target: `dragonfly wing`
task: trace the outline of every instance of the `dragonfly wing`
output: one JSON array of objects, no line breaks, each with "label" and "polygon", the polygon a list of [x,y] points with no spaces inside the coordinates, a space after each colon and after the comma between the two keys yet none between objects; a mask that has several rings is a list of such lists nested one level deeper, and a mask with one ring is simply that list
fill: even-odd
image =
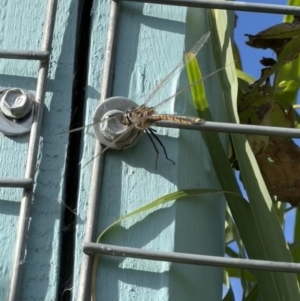
[{"label": "dragonfly wing", "polygon": [[[147,98],[144,103],[146,106],[149,102],[158,91],[178,72],[182,70],[182,69],[186,64],[185,58],[183,58],[171,71],[157,86]],[[205,34],[197,41],[189,52],[193,52],[196,56],[208,39],[210,35],[210,32],[208,32]]]},{"label": "dragonfly wing", "polygon": [[98,124],[100,125],[101,124],[108,121],[109,120],[116,119],[118,120],[123,113],[119,113],[109,117],[108,117],[104,119],[97,121],[94,122],[80,127],[74,128],[76,129],[68,130],[64,131],[57,134],[54,136],[58,136],[63,135],[68,133],[69,134],[78,131],[84,130],[84,129],[95,125]]},{"label": "dragonfly wing", "polygon": [[191,52],[196,56],[198,53],[202,48],[207,41],[210,36],[210,32],[208,32],[205,34],[197,41],[189,52]]},{"label": "dragonfly wing", "polygon": [[153,108],[156,110],[159,107],[166,103],[172,99],[176,97],[182,93],[186,91],[190,90],[190,88],[196,85],[219,72],[224,69],[229,65],[235,63],[233,62],[225,66],[218,69],[202,78],[198,81],[197,81],[192,84],[187,85],[187,86],[174,94],[165,99]]},{"label": "dragonfly wing", "polygon": [[[143,106],[146,106],[147,104],[153,97],[164,85],[166,83],[179,71],[186,65],[185,59],[182,59],[172,70],[159,84],[152,92],[146,100]],[[190,51],[196,55],[201,49],[204,45],[208,39],[210,35],[210,32],[208,32],[202,36],[194,45]],[[56,134],[58,136],[63,134],[70,133],[71,133],[82,130],[88,127],[93,126],[99,122],[100,123],[105,121],[98,121],[78,128],[66,131]],[[164,103],[170,99],[177,95],[177,94],[163,101],[163,103]],[[116,116],[112,116],[114,117],[109,117],[112,118],[116,118]]]}]

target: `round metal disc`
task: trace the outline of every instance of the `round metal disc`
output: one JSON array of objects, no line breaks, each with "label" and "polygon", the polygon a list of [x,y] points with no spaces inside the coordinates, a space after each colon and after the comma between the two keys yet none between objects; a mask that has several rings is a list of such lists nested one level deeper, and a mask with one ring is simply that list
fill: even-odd
[{"label": "round metal disc", "polygon": [[143,134],[143,131],[138,130],[136,127],[132,126],[129,127],[121,122],[122,120],[122,116],[127,110],[137,106],[135,102],[127,98],[123,97],[112,97],[107,99],[98,106],[95,111],[93,117],[93,126],[95,135],[98,141],[102,144],[110,148],[119,150],[130,147],[134,145],[139,141]]}]

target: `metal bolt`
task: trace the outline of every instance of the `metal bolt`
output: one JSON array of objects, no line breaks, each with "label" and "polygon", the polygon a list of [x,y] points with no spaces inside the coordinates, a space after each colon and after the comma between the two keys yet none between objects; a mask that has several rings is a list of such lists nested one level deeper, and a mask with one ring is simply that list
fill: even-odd
[{"label": "metal bolt", "polygon": [[101,124],[99,122],[100,129],[104,137],[112,141],[124,133],[125,133],[128,127],[125,125],[121,123],[121,114],[124,114],[124,111],[118,110],[110,110],[103,115]]},{"label": "metal bolt", "polygon": [[131,100],[123,97],[112,97],[107,99],[99,105],[96,109],[94,113],[93,120],[94,126],[94,132],[97,139],[100,143],[112,149],[121,149],[128,148],[134,145],[142,136],[143,132],[134,127],[129,131],[127,126],[121,123],[122,115],[127,109],[137,106],[138,105]]},{"label": "metal bolt", "polygon": [[8,117],[18,119],[22,118],[28,114],[32,109],[33,101],[33,95],[27,92],[27,94],[24,90],[17,88],[12,88],[14,89],[9,89],[5,91],[5,92],[1,98],[0,103],[0,107],[4,115]]}]

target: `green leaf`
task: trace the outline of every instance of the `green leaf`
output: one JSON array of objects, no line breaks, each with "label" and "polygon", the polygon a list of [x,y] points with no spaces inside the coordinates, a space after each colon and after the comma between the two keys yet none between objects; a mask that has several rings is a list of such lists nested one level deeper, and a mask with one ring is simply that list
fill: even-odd
[{"label": "green leaf", "polygon": [[233,301],[235,300],[233,290],[231,285],[230,284],[227,292],[223,299],[223,301]]},{"label": "green leaf", "polygon": [[119,218],[113,223],[106,228],[99,236],[96,242],[99,243],[105,234],[111,229],[115,226],[119,224],[126,219],[145,212],[156,209],[160,206],[164,205],[171,201],[178,200],[186,198],[208,194],[223,194],[227,195],[227,193],[231,197],[239,198],[245,202],[247,201],[240,195],[233,192],[213,189],[206,189],[200,188],[202,189],[192,189],[180,190],[173,193],[168,194],[161,197],[156,200],[149,203]]},{"label": "green leaf", "polygon": [[254,286],[251,290],[247,296],[244,300],[247,301],[255,301],[259,300],[259,289],[257,285],[254,285]]},{"label": "green leaf", "polygon": [[[292,253],[294,261],[295,262],[300,263],[300,211],[298,210],[296,210],[295,222],[294,229],[294,237],[293,241],[298,245],[296,247],[292,249]],[[300,274],[297,274],[298,280],[299,284],[300,282]]]},{"label": "green leaf", "polygon": [[[300,0],[289,0],[286,5],[291,6],[300,6]],[[283,22],[292,22],[294,18],[292,15],[285,15],[283,19]]]},{"label": "green leaf", "polygon": [[237,77],[247,83],[247,85],[249,85],[253,83],[254,81],[255,83],[255,79],[250,75],[241,70],[237,69],[236,68],[236,73]]},{"label": "green leaf", "polygon": [[[291,105],[296,104],[298,91],[300,86],[300,82],[297,78],[297,76],[300,76],[300,61],[298,57],[297,59],[287,64],[285,64],[277,74],[276,78],[275,89],[275,96],[276,100],[282,104],[286,109]],[[299,73],[299,75],[296,74]]]},{"label": "green leaf", "polygon": [[[228,273],[230,277],[236,278],[240,278],[241,276],[241,270],[234,268],[226,268],[226,270]],[[247,270],[244,270],[244,276],[246,281],[256,283],[256,279],[253,274],[253,273]]]},{"label": "green leaf", "polygon": [[[278,219],[271,200],[250,147],[244,135],[233,134],[232,138],[246,189],[250,200],[250,204],[243,202],[233,202],[230,198],[226,197],[227,202],[229,206],[236,225],[247,251],[249,258],[258,259],[292,262],[291,254],[288,250]],[[238,119],[236,99],[237,87],[237,82],[236,73],[232,64],[228,64],[233,61],[232,53],[228,31],[224,26],[227,16],[225,12],[217,10],[211,12],[211,27],[213,46],[217,68],[228,66],[219,75],[223,89],[224,103],[227,111],[229,122],[236,123]],[[257,279],[261,293],[265,300],[298,300],[300,297],[296,276],[292,274],[264,272],[255,271],[253,272]],[[241,194],[240,190],[230,166],[226,155],[224,151],[218,135],[214,133],[203,133],[206,143],[211,155],[213,164],[221,185],[224,190]],[[207,105],[207,100],[202,98],[205,93],[204,87],[201,82],[198,88],[192,91],[193,99],[196,108],[198,108],[198,115],[206,120],[212,120],[211,114]],[[188,72],[190,84],[194,83],[200,79],[198,77],[201,72],[192,72],[197,69],[194,65]],[[197,64],[194,59],[189,64]],[[196,92],[200,90],[201,93]]]},{"label": "green leaf", "polygon": [[[250,203],[254,218],[253,230],[255,227],[257,232],[253,231],[252,235],[256,236],[256,242],[257,252],[253,253],[241,230],[248,225],[241,226],[236,223],[239,230],[248,254],[249,258],[279,261],[292,262],[292,258],[287,246],[282,230],[270,197],[259,170],[256,160],[244,135],[231,134],[231,136],[246,190]],[[300,299],[300,295],[296,275],[285,273],[267,273],[255,272],[260,290],[265,300],[295,300]],[[238,118],[235,95],[232,87],[236,82],[233,76],[234,72],[232,69],[231,72],[226,72],[220,73],[221,81],[223,86],[224,100],[228,116],[229,122],[238,123]],[[217,36],[214,46],[215,56],[220,58],[218,67],[227,63],[225,51],[230,47],[224,48],[224,41],[228,40],[228,36],[221,34],[225,31],[219,27],[217,31],[213,34]],[[218,22],[213,18],[215,24],[218,26]],[[233,214],[234,219],[237,217]]]},{"label": "green leaf", "polygon": [[[230,195],[236,202],[239,197],[242,201],[247,202],[243,197],[238,194],[228,191],[224,191],[212,189],[187,189],[185,190],[180,190],[176,192],[165,195],[156,200],[149,203],[121,217],[114,222],[105,229],[99,236],[96,242],[98,243],[102,240],[104,235],[110,230],[121,223],[124,220],[134,216],[140,214],[144,213],[148,211],[152,211],[165,204],[171,201],[183,199],[187,199],[190,197],[198,196],[206,194],[221,194]],[[91,286],[91,297],[92,301],[96,301],[96,282],[97,274],[99,263],[100,255],[96,254],[94,259],[92,271]]]},{"label": "green leaf", "polygon": [[[282,67],[277,74],[275,80],[275,96],[276,100],[286,107],[297,102],[297,96],[300,85],[299,79],[300,77],[300,58],[298,57],[292,61],[282,66]],[[300,6],[300,0],[290,0],[287,5],[292,6]],[[294,17],[289,15],[284,17],[283,22],[292,22]]]},{"label": "green leaf", "polygon": [[236,69],[242,70],[242,63],[240,55],[239,50],[235,42],[233,44],[233,52],[235,63]]},{"label": "green leaf", "polygon": [[[300,52],[300,37],[295,37],[295,38],[286,43],[283,48],[278,57],[278,62],[268,69],[264,70],[263,74],[256,83],[256,87],[254,87],[251,91],[251,92],[264,83],[269,77],[277,72],[279,72],[283,67],[284,66],[289,63],[293,63],[294,60],[298,62],[298,57]],[[287,80],[287,78],[280,77],[276,76],[275,82],[277,86],[280,83],[282,79]],[[298,79],[293,77],[292,79],[294,80]],[[291,67],[287,66],[287,70]]]}]

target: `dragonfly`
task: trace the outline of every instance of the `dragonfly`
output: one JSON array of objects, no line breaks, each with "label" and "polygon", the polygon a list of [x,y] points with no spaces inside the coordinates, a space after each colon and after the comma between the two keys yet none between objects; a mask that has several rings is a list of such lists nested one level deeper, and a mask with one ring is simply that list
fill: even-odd
[{"label": "dragonfly", "polygon": [[[92,157],[85,165],[89,164],[92,160],[111,147],[115,143],[119,141],[130,131],[135,128],[146,133],[154,147],[156,154],[156,169],[159,155],[158,149],[152,137],[159,143],[163,150],[167,160],[174,164],[176,163],[168,157],[166,149],[156,134],[156,130],[150,127],[158,121],[173,121],[185,124],[197,125],[205,123],[204,119],[193,117],[181,116],[165,114],[158,114],[156,111],[157,107],[167,102],[185,91],[190,89],[193,86],[213,75],[223,69],[224,67],[217,70],[203,78],[199,81],[187,86],[173,95],[165,99],[154,107],[147,106],[154,96],[171,78],[185,67],[187,63],[184,58],[170,71],[170,73],[164,78],[163,78],[142,105],[134,107],[125,111],[121,116],[121,118],[116,116],[107,116],[107,118],[118,118],[119,122],[120,122],[127,127],[126,132],[117,137],[111,144],[107,146],[98,154]],[[197,41],[189,52],[196,56],[210,37],[210,32],[207,32]],[[96,125],[93,123],[86,126],[69,131],[67,132],[69,133],[80,130],[88,126]],[[99,123],[104,122],[104,120],[96,122]]]},{"label": "dragonfly", "polygon": [[154,107],[149,107],[144,104],[140,106],[138,106],[128,110],[123,114],[121,123],[127,126],[129,131],[134,127],[141,131],[145,132],[149,138],[156,152],[156,158],[155,165],[157,170],[157,164],[159,153],[158,149],[152,137],[159,143],[163,150],[165,155],[165,158],[173,164],[175,164],[175,162],[169,158],[165,147],[161,141],[156,134],[156,130],[150,127],[158,121],[171,121],[178,122],[184,124],[192,124],[194,125],[199,124],[203,124],[204,120],[200,118],[181,116],[172,115],[164,114],[157,114]]}]

